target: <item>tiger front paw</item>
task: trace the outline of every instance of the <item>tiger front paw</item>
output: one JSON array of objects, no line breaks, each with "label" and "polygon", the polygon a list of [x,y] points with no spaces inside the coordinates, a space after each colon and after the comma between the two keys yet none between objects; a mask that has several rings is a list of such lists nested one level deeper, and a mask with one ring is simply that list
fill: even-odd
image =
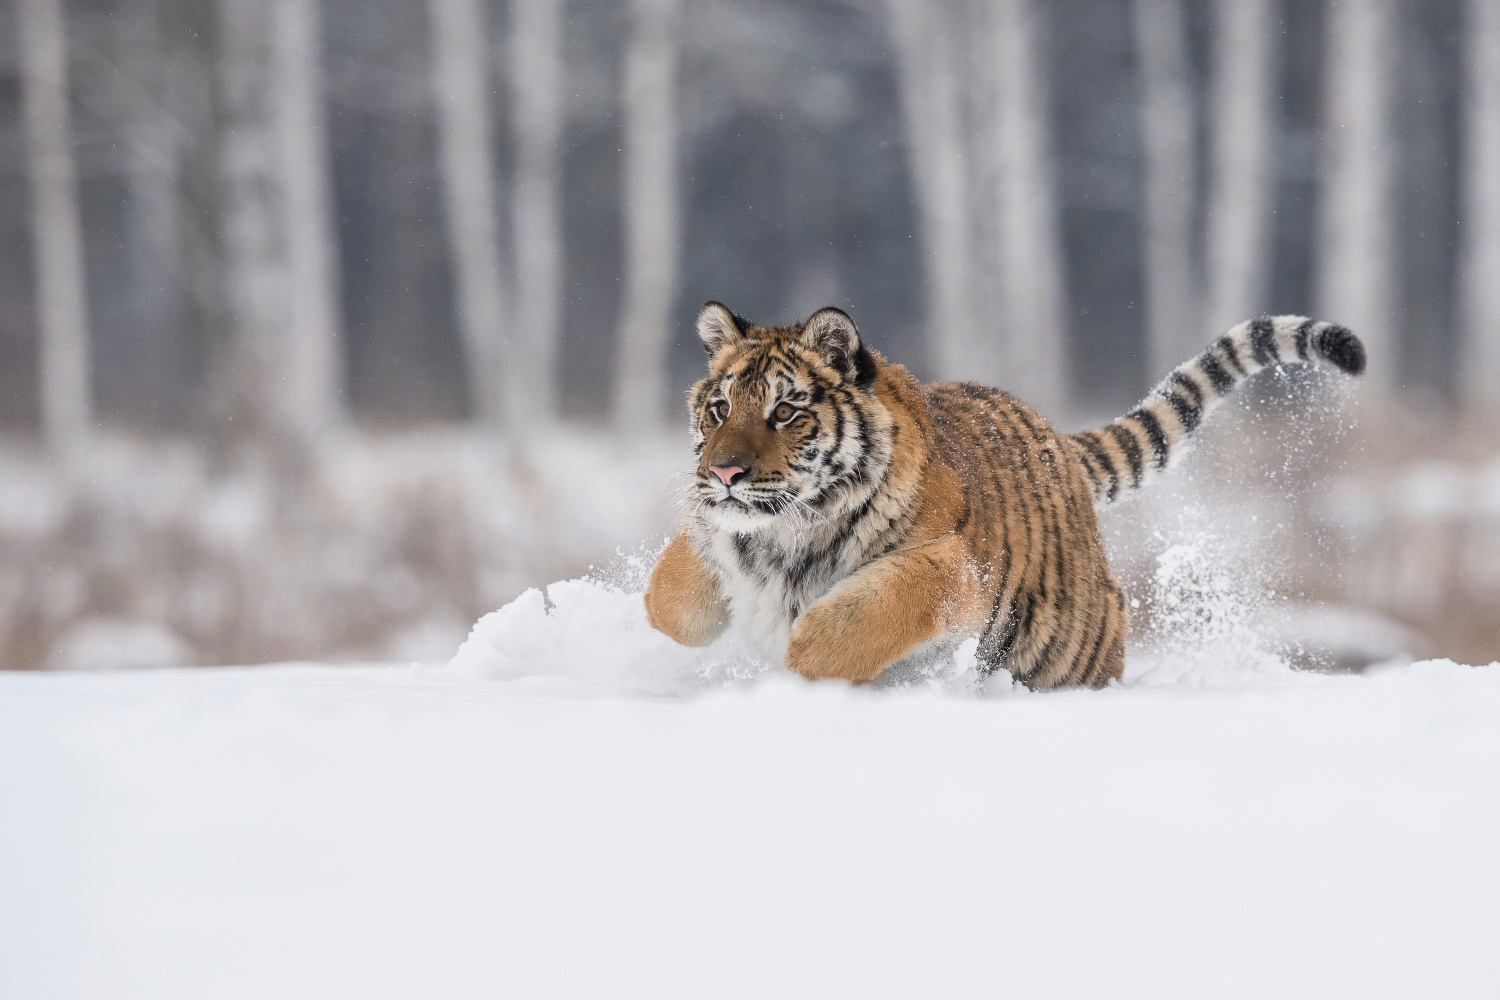
[{"label": "tiger front paw", "polygon": [[835,604],[813,606],[799,618],[791,636],[785,659],[787,668],[810,680],[839,679],[860,683],[876,679],[888,664],[859,641],[850,637],[848,625],[848,610]]},{"label": "tiger front paw", "polygon": [[713,641],[728,625],[728,610],[720,594],[716,580],[691,548],[685,536],[679,535],[667,547],[653,571],[643,599],[649,625],[686,646],[703,646]]}]

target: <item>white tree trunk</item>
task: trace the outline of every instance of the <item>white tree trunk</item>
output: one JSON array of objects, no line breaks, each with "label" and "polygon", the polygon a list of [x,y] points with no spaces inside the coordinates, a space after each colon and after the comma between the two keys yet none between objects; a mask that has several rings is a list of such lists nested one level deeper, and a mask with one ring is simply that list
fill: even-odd
[{"label": "white tree trunk", "polygon": [[479,419],[493,426],[504,421],[507,372],[516,364],[511,355],[498,235],[492,149],[488,36],[479,0],[429,0],[431,53],[440,142],[439,158],[443,179],[445,227],[454,268],[458,315],[473,410]]},{"label": "white tree trunk", "polygon": [[1006,306],[1003,333],[987,323],[980,326],[980,336],[1003,336],[1006,373],[1003,382],[1048,416],[1061,417],[1070,400],[1064,271],[1055,186],[1056,168],[1052,145],[1042,13],[1038,0],[996,0],[998,50],[994,53],[1000,72],[998,103],[1000,250]]},{"label": "white tree trunk", "polygon": [[1000,107],[1005,88],[1002,78],[1010,68],[1001,64],[1003,48],[1001,5],[993,0],[964,0],[961,51],[966,58],[959,74],[967,86],[963,104],[968,169],[966,187],[968,202],[970,301],[978,329],[990,337],[976,338],[978,351],[965,360],[973,381],[1021,390],[1010,382],[1014,375],[1007,364],[1005,339],[1012,333],[1007,287],[1006,257],[1003,247],[1006,217],[1003,208],[1006,159],[1011,151],[1003,143]]},{"label": "white tree trunk", "polygon": [[313,446],[342,419],[341,376],[335,270],[315,0],[220,0],[220,73],[224,123],[219,153],[224,189],[224,256],[239,390],[265,433]]},{"label": "white tree trunk", "polygon": [[1463,178],[1465,202],[1463,219],[1468,233],[1463,248],[1461,279],[1463,345],[1460,379],[1465,404],[1475,411],[1493,416],[1500,412],[1500,5],[1491,0],[1468,0],[1466,30],[1467,68]]},{"label": "white tree trunk", "polygon": [[84,442],[92,425],[92,379],[78,189],[71,138],[65,23],[61,0],[18,0],[19,53],[27,163],[32,202],[32,228],[37,312],[41,336],[39,377],[43,430],[51,446],[71,450]]},{"label": "white tree trunk", "polygon": [[1140,55],[1145,173],[1145,220],[1146,320],[1149,348],[1149,381],[1154,381],[1201,350],[1209,338],[1201,319],[1201,304],[1192,255],[1195,168],[1194,115],[1189,71],[1186,14],[1183,0],[1137,0],[1135,7],[1135,34]]},{"label": "white tree trunk", "polygon": [[318,0],[275,0],[275,58],[280,86],[276,131],[280,149],[280,171],[283,181],[293,309],[289,321],[289,345],[284,376],[287,389],[286,405],[289,418],[311,435],[331,431],[343,418],[343,359],[341,349],[341,309],[338,299],[337,255],[331,191],[331,162],[326,130],[322,77]]},{"label": "white tree trunk", "polygon": [[555,370],[561,318],[562,258],[560,184],[560,148],[564,111],[561,68],[562,0],[514,0],[511,33],[515,131],[517,146],[513,193],[516,307],[514,363],[508,385],[508,417],[512,427],[548,420],[555,414]]},{"label": "white tree trunk", "polygon": [[1347,325],[1364,341],[1371,361],[1367,382],[1375,392],[1395,384],[1398,362],[1394,315],[1393,165],[1394,151],[1390,128],[1391,79],[1395,69],[1391,0],[1329,0],[1324,31],[1326,48],[1324,64],[1326,160],[1321,193],[1321,251],[1317,279],[1318,317]]},{"label": "white tree trunk", "polygon": [[1267,308],[1272,221],[1274,126],[1272,115],[1277,48],[1274,43],[1276,13],[1271,0],[1215,0],[1214,9],[1213,137],[1206,247],[1208,288],[1207,328],[1215,336],[1241,321],[1259,314]]},{"label": "white tree trunk", "polygon": [[672,339],[671,313],[677,294],[680,250],[677,80],[680,46],[680,0],[632,0],[632,24],[624,58],[625,158],[624,162],[625,290],[619,341],[615,406],[616,425],[623,430],[649,429],[661,424],[667,390],[668,354]]},{"label": "white tree trunk", "polygon": [[887,7],[897,60],[899,88],[911,165],[915,176],[924,263],[927,304],[927,333],[938,377],[946,379],[973,379],[974,361],[987,348],[977,335],[971,297],[969,260],[971,243],[968,220],[967,178],[952,34],[948,29],[950,12],[944,5],[913,0],[888,0]]}]

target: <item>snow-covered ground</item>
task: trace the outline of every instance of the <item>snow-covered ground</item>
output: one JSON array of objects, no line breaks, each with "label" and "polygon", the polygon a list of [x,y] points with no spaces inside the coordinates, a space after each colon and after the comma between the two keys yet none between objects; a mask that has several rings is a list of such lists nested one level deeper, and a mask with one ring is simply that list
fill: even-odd
[{"label": "snow-covered ground", "polygon": [[448,667],[292,667],[0,676],[0,995],[7,997],[786,997],[790,996],[1495,997],[1500,984],[1500,669],[1431,662],[1342,677],[1292,672],[1268,654],[1134,652],[1126,682],[1107,691],[1036,694],[975,678],[963,649],[945,673],[869,690],[807,684],[743,660],[729,643],[699,653],[677,649],[645,627],[638,597],[595,582],[534,591],[484,621]]}]

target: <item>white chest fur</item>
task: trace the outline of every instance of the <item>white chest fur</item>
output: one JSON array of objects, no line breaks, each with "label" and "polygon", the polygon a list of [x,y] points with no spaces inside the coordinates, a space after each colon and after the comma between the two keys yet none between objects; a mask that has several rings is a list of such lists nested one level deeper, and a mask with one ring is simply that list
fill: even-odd
[{"label": "white chest fur", "polygon": [[761,537],[751,544],[737,543],[733,532],[716,531],[709,535],[706,555],[715,572],[730,610],[731,626],[750,652],[768,662],[784,665],[786,652],[797,617],[832,588],[844,575],[820,560],[804,563],[782,550],[780,557],[773,557],[765,547],[767,540]]},{"label": "white chest fur", "polygon": [[[760,551],[758,559],[753,549],[748,557],[736,544],[733,532],[716,532],[708,538],[706,556],[713,567],[730,610],[732,630],[748,652],[766,662],[784,666],[790,638],[799,615],[833,589],[835,585],[851,574],[857,567],[816,560],[801,566],[801,573],[778,571],[776,566],[787,564]],[[892,677],[918,672],[918,677],[935,664],[949,662],[955,644],[963,637],[952,633],[925,643],[891,666],[885,676]]]}]

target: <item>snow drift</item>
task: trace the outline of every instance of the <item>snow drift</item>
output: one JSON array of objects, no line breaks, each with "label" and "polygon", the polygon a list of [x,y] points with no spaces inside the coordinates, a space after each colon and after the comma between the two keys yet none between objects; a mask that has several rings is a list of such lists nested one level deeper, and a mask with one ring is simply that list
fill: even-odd
[{"label": "snow drift", "polygon": [[[658,551],[649,548],[620,560],[601,574],[530,589],[504,607],[481,618],[446,669],[455,676],[511,681],[527,678],[539,684],[627,694],[684,695],[742,684],[768,674],[784,674],[781,667],[755,661],[731,629],[707,648],[684,648],[649,626],[642,600],[646,577]],[[1275,633],[1285,611],[1267,590],[1249,555],[1215,534],[1193,525],[1190,516],[1171,538],[1166,535],[1147,597],[1156,611],[1143,635],[1133,634],[1124,685],[1229,686],[1308,682],[1309,674],[1294,669]],[[987,696],[1021,690],[1004,672],[986,678],[976,667],[974,640],[967,641],[948,660],[905,671],[891,671],[874,686],[883,688],[923,685],[952,694]]]},{"label": "snow drift", "polygon": [[[583,673],[564,683],[497,658],[479,666],[516,679],[464,677],[473,645],[453,668],[271,668],[0,676],[0,991],[15,997],[783,997],[812,996],[1491,997],[1500,983],[1500,669],[1430,663],[1354,676],[1235,688],[1131,687],[998,698],[954,698],[925,684],[883,692],[804,683],[774,672],[690,699],[606,694]],[[716,676],[708,652],[636,687],[687,690]],[[557,618],[603,603],[608,593],[554,587]],[[618,664],[640,664],[650,652],[633,639],[617,644]],[[535,647],[538,657],[567,656],[565,627]],[[549,614],[529,598],[497,626]]]},{"label": "snow drift", "polygon": [[683,649],[649,628],[639,594],[649,552],[602,575],[529,591],[481,620],[448,665],[171,670],[91,674],[0,674],[0,993],[24,997],[824,997],[829,996],[1494,997],[1500,979],[1500,665],[1394,664],[1355,677],[1294,670],[1266,633],[1260,579],[1190,524],[1164,542],[1145,600],[1154,615],[1128,656],[1125,682],[1104,690],[1036,694],[975,672],[972,642],[932,669],[861,689],[804,682],[743,655],[731,634],[707,649]]}]

